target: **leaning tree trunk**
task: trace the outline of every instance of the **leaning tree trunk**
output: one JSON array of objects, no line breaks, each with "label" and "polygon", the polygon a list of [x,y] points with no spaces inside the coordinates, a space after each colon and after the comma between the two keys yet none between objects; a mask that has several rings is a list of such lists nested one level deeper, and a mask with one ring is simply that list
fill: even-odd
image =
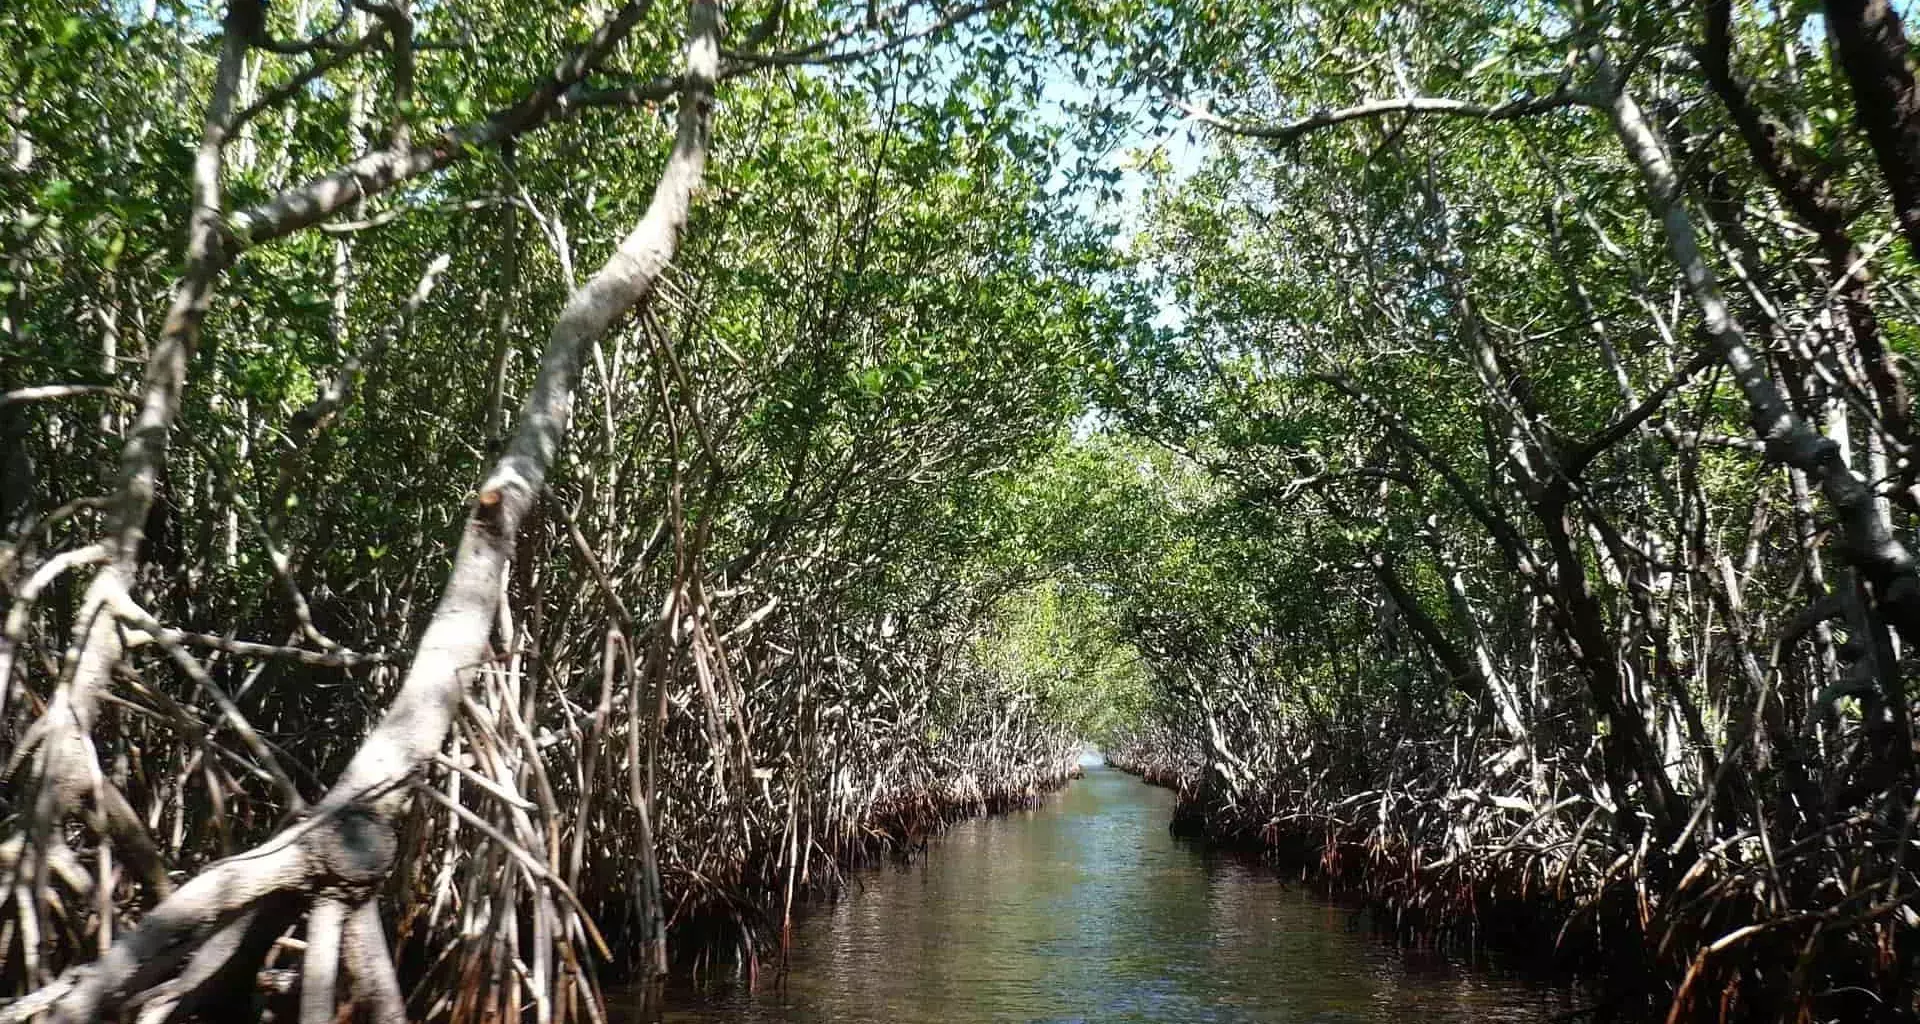
[{"label": "leaning tree trunk", "polygon": [[[226,214],[222,169],[229,140],[270,105],[264,99],[236,110],[248,50],[262,36],[263,0],[232,0],[223,21],[221,50],[190,177],[191,201],[182,275],[175,285],[161,330],[149,350],[137,410],[122,447],[118,486],[109,500],[103,540],[52,557],[14,596],[0,648],[0,695],[9,692],[34,602],[62,573],[99,566],[85,590],[66,668],[46,708],[18,745],[14,759],[31,758],[20,803],[27,808],[18,834],[0,847],[23,850],[14,871],[38,871],[46,865],[51,841],[64,821],[91,807],[96,828],[142,879],[142,898],[162,898],[171,891],[166,862],[141,820],[98,763],[91,733],[127,651],[123,625],[145,630],[202,686],[210,686],[203,670],[135,603],[133,590],[174,423],[178,416],[195,348],[223,276],[247,249],[294,234],[364,200],[547,123],[562,106],[562,98],[622,42],[651,5],[651,0],[629,0],[514,105],[481,120],[449,129],[427,145],[415,147],[399,132],[385,145],[245,210]],[[261,743],[249,742],[275,777],[287,809],[303,809],[301,794]],[[252,731],[230,706],[229,723],[245,737]],[[31,918],[42,909],[22,902],[18,912]]]},{"label": "leaning tree trunk", "polygon": [[[1703,329],[1746,400],[1754,429],[1770,457],[1805,473],[1818,484],[1839,525],[1848,555],[1866,581],[1875,612],[1909,644],[1920,643],[1920,576],[1913,553],[1895,533],[1872,487],[1852,467],[1836,442],[1813,428],[1787,401],[1727,307],[1717,279],[1699,249],[1696,232],[1682,198],[1680,184],[1654,130],[1624,82],[1619,79],[1604,51],[1595,47],[1592,58],[1614,130],[1638,170],[1652,210],[1662,221],[1670,252],[1702,317]],[[1904,774],[1912,762],[1905,714],[1894,714],[1892,725],[1899,737],[1891,746],[1898,770]],[[1881,678],[1885,707],[1904,709],[1907,701],[1901,678],[1893,672]]]},{"label": "leaning tree trunk", "polygon": [[[20,747],[33,752],[25,834],[36,861],[43,860],[48,843],[67,817],[91,805],[108,841],[131,863],[152,895],[162,896],[171,891],[165,861],[133,809],[100,768],[91,738],[102,698],[126,651],[119,611],[128,604],[172,426],[177,416],[190,362],[224,266],[222,161],[233,124],[233,107],[252,28],[261,15],[257,0],[231,3],[223,25],[224,38],[191,174],[191,209],[185,247],[185,264],[160,332],[148,353],[138,411],[122,448],[119,485],[109,506],[105,540],[52,560],[36,582],[50,581],[53,573],[86,564],[103,565],[86,590],[73,640],[79,656]],[[5,650],[0,650],[0,691],[10,684],[17,637],[10,636]],[[11,617],[23,623],[40,587],[30,583]]]},{"label": "leaning tree trunk", "polygon": [[1662,221],[1670,252],[1703,319],[1703,328],[1748,404],[1754,429],[1771,457],[1806,472],[1819,484],[1840,525],[1850,555],[1871,583],[1884,615],[1909,643],[1920,643],[1920,577],[1912,552],[1895,536],[1869,485],[1847,463],[1834,442],[1814,429],[1791,408],[1728,309],[1716,277],[1699,250],[1696,231],[1682,200],[1679,182],[1654,130],[1629,90],[1619,81],[1606,55],[1596,49],[1592,58],[1600,71],[1599,91],[1610,98],[1606,107],[1617,135],[1639,172],[1653,211]]},{"label": "leaning tree trunk", "polygon": [[[411,779],[441,750],[475,669],[484,662],[501,598],[501,577],[511,563],[519,530],[564,442],[585,350],[623,316],[650,301],[677,247],[708,159],[714,84],[719,70],[721,18],[717,0],[690,0],[685,72],[675,145],[645,216],[603,268],[570,296],[555,325],[506,450],[478,491],[444,592],[393,703],[330,791],[307,817],[251,851],[216,863],[173,893],[92,967],[67,974],[52,1019],[76,1024],[111,1017],[130,999],[188,962],[185,978],[210,978],[245,945],[242,934],[276,933],[311,908],[306,974],[315,980],[336,978],[344,930],[350,970],[377,975],[355,980],[376,1020],[403,1019],[389,962],[367,964],[363,945],[375,935],[373,895],[395,863],[397,826],[411,802]],[[331,1020],[331,986],[302,1012],[304,1018]]]}]

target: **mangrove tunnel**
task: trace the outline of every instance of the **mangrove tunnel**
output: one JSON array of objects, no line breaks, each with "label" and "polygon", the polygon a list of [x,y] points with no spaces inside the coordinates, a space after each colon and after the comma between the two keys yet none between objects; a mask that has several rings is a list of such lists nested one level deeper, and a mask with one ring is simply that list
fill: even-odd
[{"label": "mangrove tunnel", "polygon": [[637,1021],[1920,1021],[1920,759],[1907,676],[1920,657],[1920,98],[1905,2],[1849,0],[0,0],[0,1023],[621,1024]]}]

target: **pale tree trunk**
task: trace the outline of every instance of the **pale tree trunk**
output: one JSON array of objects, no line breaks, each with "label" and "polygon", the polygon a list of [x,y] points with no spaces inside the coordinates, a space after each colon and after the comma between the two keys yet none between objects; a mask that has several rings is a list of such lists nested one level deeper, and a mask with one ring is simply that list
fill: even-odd
[{"label": "pale tree trunk", "polygon": [[[1705,6],[1706,43],[1696,51],[1703,73],[1731,117],[1752,158],[1793,216],[1818,236],[1837,298],[1878,403],[1885,429],[1904,443],[1913,443],[1912,400],[1891,353],[1887,350],[1869,291],[1871,276],[1849,230],[1849,211],[1830,186],[1826,167],[1811,171],[1781,139],[1781,130],[1768,120],[1734,67],[1735,46],[1732,27],[1732,0],[1710,0]],[[1830,19],[1844,6],[1853,10],[1855,16],[1829,22],[1836,41],[1845,38],[1840,60],[1855,78],[1862,122],[1887,117],[1894,109],[1888,90],[1899,92],[1899,83],[1869,75],[1877,84],[1861,85],[1862,61],[1852,50],[1861,47],[1863,22],[1857,19],[1873,4],[1829,2]],[[1920,121],[1911,120],[1919,103],[1909,74],[1904,84],[1909,120],[1886,126],[1896,144],[1902,137],[1908,141],[1912,160],[1920,162]],[[1871,91],[1886,109],[1865,105]],[[1920,168],[1911,168],[1908,176],[1920,174]],[[1872,139],[1879,152],[1881,138]]]},{"label": "pale tree trunk", "polygon": [[[0,647],[0,694],[10,686],[20,638],[36,596],[56,575],[88,566],[101,566],[87,587],[68,656],[69,669],[14,756],[31,757],[23,838],[42,851],[61,820],[91,806],[97,823],[138,873],[149,897],[164,896],[170,889],[164,860],[127,802],[99,768],[90,737],[115,669],[126,655],[123,619],[145,617],[133,601],[133,585],[172,427],[177,417],[191,359],[222,274],[246,249],[302,230],[383,191],[546,123],[562,105],[562,98],[623,40],[650,6],[650,0],[630,0],[514,105],[478,122],[447,129],[428,147],[413,148],[399,132],[388,146],[364,153],[339,168],[228,217],[223,212],[222,164],[234,129],[262,111],[256,106],[236,109],[248,49],[265,15],[262,0],[232,0],[223,24],[223,43],[190,180],[191,207],[183,271],[158,337],[150,344],[139,403],[123,444],[119,485],[109,502],[105,539],[54,557],[16,597]],[[300,796],[288,786],[289,808],[300,808]]]},{"label": "pale tree trunk", "polygon": [[[226,258],[222,251],[222,161],[248,44],[248,23],[260,15],[258,4],[236,3],[229,8],[221,53],[191,178],[191,204],[185,265],[160,334],[150,347],[139,408],[123,443],[119,487],[109,508],[108,533],[104,542],[76,554],[76,562],[105,563],[88,587],[73,638],[78,660],[21,746],[33,749],[33,809],[27,825],[29,841],[42,850],[65,815],[92,804],[107,834],[156,896],[170,890],[164,862],[133,810],[102,773],[90,739],[101,698],[125,650],[117,608],[128,601],[172,425],[178,412],[188,366]],[[0,676],[11,677],[11,664],[0,658]]]},{"label": "pale tree trunk", "polygon": [[1596,48],[1591,55],[1600,79],[1596,82],[1616,133],[1639,172],[1651,206],[1665,228],[1669,250],[1702,317],[1704,329],[1721,360],[1727,365],[1749,408],[1753,427],[1771,457],[1806,472],[1823,492],[1839,523],[1851,556],[1871,585],[1880,611],[1908,643],[1920,643],[1920,579],[1913,554],[1894,535],[1877,495],[1846,462],[1835,443],[1815,430],[1791,408],[1728,309],[1717,279],[1700,251],[1693,222],[1682,201],[1679,181],[1654,131],[1630,91],[1619,81],[1605,52]]},{"label": "pale tree trunk", "polygon": [[[174,892],[92,967],[68,973],[52,1019],[75,1023],[112,1017],[130,997],[163,979],[191,956],[190,973],[202,973],[201,952],[215,935],[248,925],[257,914],[291,923],[320,897],[342,904],[318,918],[333,943],[341,930],[366,938],[373,894],[394,865],[397,825],[409,806],[413,776],[442,748],[474,671],[484,663],[502,595],[501,580],[513,557],[518,532],[563,445],[585,350],[623,316],[649,302],[677,248],[708,159],[714,84],[719,71],[720,13],[716,0],[691,0],[689,37],[675,144],[646,214],[603,268],[569,297],[552,330],[535,383],[524,401],[507,448],[479,489],[443,593],[393,703],[331,790],[308,817],[252,850],[216,863]],[[393,1014],[390,978],[356,978],[356,990],[368,992],[382,1020]],[[336,965],[316,963],[311,946],[306,969],[318,978],[334,977]],[[373,969],[356,955],[355,971]]]},{"label": "pale tree trunk", "polygon": [[[1913,554],[1893,533],[1886,505],[1849,463],[1847,454],[1835,440],[1820,433],[1793,410],[1729,311],[1713,271],[1700,252],[1692,220],[1682,200],[1679,181],[1654,130],[1602,49],[1597,47],[1590,53],[1614,130],[1638,169],[1653,212],[1661,219],[1671,254],[1702,317],[1704,329],[1721,360],[1728,366],[1750,409],[1753,428],[1771,457],[1808,475],[1819,487],[1839,524],[1849,558],[1867,585],[1873,619],[1893,627],[1905,644],[1920,643],[1920,577]],[[1902,775],[1911,767],[1910,728],[1905,716],[1906,696],[1898,673],[1880,675],[1881,699],[1890,716],[1884,727],[1892,736],[1886,747]]]}]

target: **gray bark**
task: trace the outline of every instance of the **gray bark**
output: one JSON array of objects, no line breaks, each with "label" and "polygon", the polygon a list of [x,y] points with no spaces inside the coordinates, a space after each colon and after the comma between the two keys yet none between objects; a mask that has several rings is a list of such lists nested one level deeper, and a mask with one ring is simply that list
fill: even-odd
[{"label": "gray bark", "polygon": [[[1717,279],[1700,251],[1694,225],[1682,199],[1679,181],[1654,131],[1629,90],[1618,79],[1605,52],[1597,47],[1591,54],[1614,130],[1639,172],[1652,209],[1664,227],[1669,250],[1702,317],[1703,328],[1720,359],[1728,367],[1749,408],[1754,429],[1771,458],[1807,473],[1820,489],[1840,525],[1848,556],[1867,580],[1879,610],[1907,644],[1920,643],[1920,579],[1913,554],[1894,535],[1880,501],[1866,481],[1853,471],[1833,440],[1820,434],[1791,408],[1728,309]],[[1887,694],[1892,704],[1904,701],[1902,694]]]},{"label": "gray bark", "polygon": [[677,248],[706,166],[721,29],[716,0],[692,0],[682,99],[674,148],[645,215],[604,267],[570,297],[552,329],[536,380],[521,409],[510,444],[479,490],[442,597],[392,705],[312,815],[254,849],[212,865],[165,900],[96,964],[64,981],[72,987],[53,1007],[53,1020],[78,1023],[112,1016],[132,996],[162,977],[223,925],[276,894],[364,901],[393,868],[397,823],[408,807],[410,781],[443,746],[474,669],[483,664],[518,532],[564,442],[585,350],[620,318],[649,301]]}]

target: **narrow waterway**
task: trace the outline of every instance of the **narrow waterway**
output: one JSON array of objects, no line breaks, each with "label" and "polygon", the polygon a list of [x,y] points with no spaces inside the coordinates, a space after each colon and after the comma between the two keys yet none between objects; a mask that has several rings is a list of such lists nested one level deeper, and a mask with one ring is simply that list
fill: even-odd
[{"label": "narrow waterway", "polygon": [[818,1022],[892,1024],[919,1022],[1394,1022],[1400,1024],[1545,1021],[1567,1010],[1563,997],[1487,966],[1428,951],[1406,952],[1368,931],[1354,914],[1284,884],[1257,865],[1170,837],[1167,828],[1173,795],[1110,769],[1092,767],[1086,776],[1033,811],[960,824],[910,865],[862,874],[841,901],[815,908],[796,924],[791,974],[782,982],[763,980],[757,992],[738,983],[670,994],[666,1021]]}]

